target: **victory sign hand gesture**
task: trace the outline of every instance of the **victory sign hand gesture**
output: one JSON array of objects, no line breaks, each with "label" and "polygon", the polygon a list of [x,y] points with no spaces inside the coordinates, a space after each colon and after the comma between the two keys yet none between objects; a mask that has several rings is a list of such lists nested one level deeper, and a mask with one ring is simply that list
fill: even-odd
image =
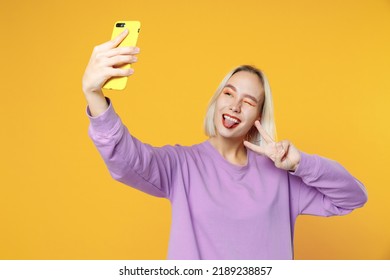
[{"label": "victory sign hand gesture", "polygon": [[259,146],[244,140],[244,145],[248,148],[261,155],[265,155],[273,161],[276,167],[289,171],[296,171],[301,158],[300,152],[290,141],[286,140],[276,142],[272,139],[261,125],[259,121],[255,121],[255,125],[259,132],[265,142],[263,146]]}]

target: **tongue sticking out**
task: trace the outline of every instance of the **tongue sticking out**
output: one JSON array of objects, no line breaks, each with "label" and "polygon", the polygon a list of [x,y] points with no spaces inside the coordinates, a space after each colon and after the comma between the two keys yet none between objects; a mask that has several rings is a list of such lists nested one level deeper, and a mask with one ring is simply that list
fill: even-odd
[{"label": "tongue sticking out", "polygon": [[229,128],[230,128],[236,124],[236,122],[225,119],[224,121],[224,125]]},{"label": "tongue sticking out", "polygon": [[231,128],[236,126],[239,125],[235,122],[225,118],[223,118],[223,125],[227,128]]}]

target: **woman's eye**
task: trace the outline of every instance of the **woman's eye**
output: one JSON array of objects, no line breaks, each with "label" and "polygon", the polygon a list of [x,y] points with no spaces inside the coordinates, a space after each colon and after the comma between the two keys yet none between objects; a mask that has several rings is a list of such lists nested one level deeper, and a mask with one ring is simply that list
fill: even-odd
[{"label": "woman's eye", "polygon": [[255,107],[255,105],[247,101],[245,101],[245,103],[253,107],[254,105]]},{"label": "woman's eye", "polygon": [[228,92],[223,93],[227,96],[232,96],[232,94]]}]

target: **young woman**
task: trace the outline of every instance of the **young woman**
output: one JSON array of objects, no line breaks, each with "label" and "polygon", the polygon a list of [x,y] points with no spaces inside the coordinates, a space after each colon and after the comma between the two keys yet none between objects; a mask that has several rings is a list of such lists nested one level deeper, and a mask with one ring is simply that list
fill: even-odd
[{"label": "young woman", "polygon": [[109,99],[104,96],[101,89],[104,83],[112,76],[130,76],[134,70],[123,70],[115,67],[127,63],[134,63],[139,49],[131,47],[117,47],[128,33],[124,32],[115,39],[95,47],[83,78],[83,89],[88,104],[87,113],[90,119],[89,133],[105,162],[113,178],[149,194],[169,199],[172,206],[172,222],[168,255],[168,259],[293,259],[294,226],[297,215],[306,214],[323,216],[344,215],[365,204],[367,197],[364,186],[344,169],[340,164],[322,157],[301,152],[289,141],[274,142],[275,133],[271,92],[267,79],[261,71],[251,66],[241,66],[228,73],[219,86],[209,105],[205,121],[205,130],[210,139],[202,143],[188,147],[176,146],[153,147],[134,138],[122,123]]}]

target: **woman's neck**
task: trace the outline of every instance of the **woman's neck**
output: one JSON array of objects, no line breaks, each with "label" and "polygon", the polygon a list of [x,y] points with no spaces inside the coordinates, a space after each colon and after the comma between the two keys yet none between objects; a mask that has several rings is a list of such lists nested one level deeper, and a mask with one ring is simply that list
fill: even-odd
[{"label": "woman's neck", "polygon": [[233,164],[240,165],[246,165],[247,163],[247,152],[242,140],[229,139],[221,137],[215,136],[210,138],[209,137],[209,141],[214,148],[228,161]]}]

